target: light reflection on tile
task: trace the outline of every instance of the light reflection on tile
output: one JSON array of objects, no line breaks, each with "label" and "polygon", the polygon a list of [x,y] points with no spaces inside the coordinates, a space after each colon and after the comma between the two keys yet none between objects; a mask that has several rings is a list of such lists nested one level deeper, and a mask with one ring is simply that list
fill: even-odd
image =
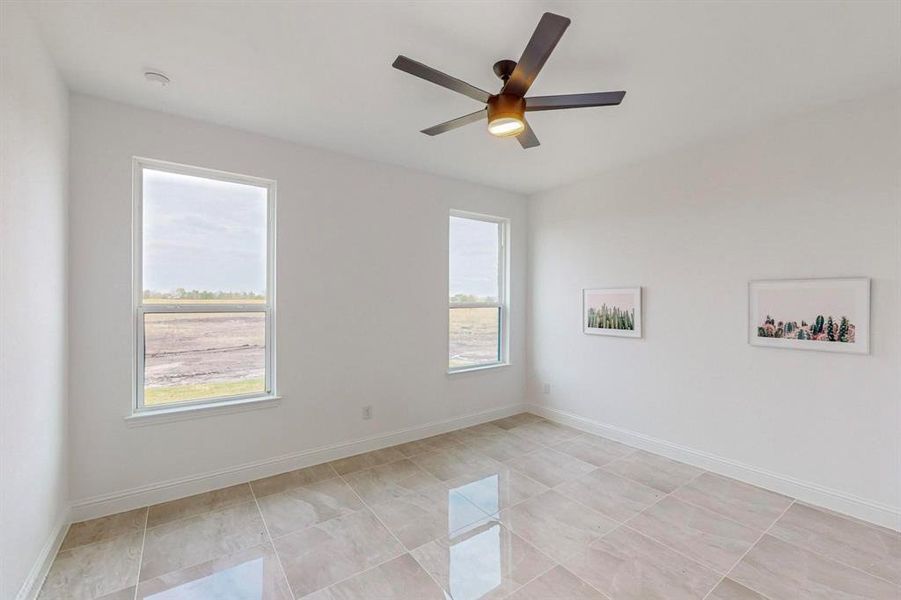
[{"label": "light reflection on tile", "polygon": [[[430,598],[532,600],[697,600],[715,586],[706,600],[821,599],[843,597],[901,600],[893,583],[901,576],[901,534],[797,502],[783,515],[792,499],[525,414],[334,462],[344,474],[324,464],[151,507],[73,525],[39,595],[40,600],[208,600],[291,600],[293,593],[308,600],[417,600]],[[725,579],[720,575],[761,531],[779,516],[783,516]],[[278,552],[272,549],[259,510],[263,510]]]},{"label": "light reflection on tile", "polygon": [[435,540],[413,551],[413,555],[455,600],[486,600],[504,597],[533,578],[537,574],[549,569],[555,564],[548,557],[498,523],[490,522],[456,537]]},{"label": "light reflection on tile", "polygon": [[492,516],[500,510],[511,507],[523,501],[542,493],[548,489],[546,486],[506,466],[500,466],[486,474],[473,477],[462,477],[449,482],[449,486],[472,502],[481,509]]},{"label": "light reflection on tile", "polygon": [[142,581],[218,557],[263,544],[267,539],[265,528],[256,503],[250,502],[164,524],[146,531],[140,577]]},{"label": "light reflection on tile", "polygon": [[419,491],[407,493],[399,497],[375,504],[371,508],[382,521],[403,544],[408,549],[412,550],[432,540],[468,529],[488,520],[489,516],[460,494],[442,485]]},{"label": "light reflection on tile", "polygon": [[231,598],[239,598],[243,600],[291,600],[291,594],[275,553],[268,543],[236,554],[199,564],[182,570],[171,572],[139,584],[136,600],[181,600]]}]

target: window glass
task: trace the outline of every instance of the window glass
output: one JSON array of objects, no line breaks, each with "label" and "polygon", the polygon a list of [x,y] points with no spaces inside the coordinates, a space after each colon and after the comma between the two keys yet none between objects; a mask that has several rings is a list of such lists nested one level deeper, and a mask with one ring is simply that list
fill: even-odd
[{"label": "window glass", "polygon": [[174,404],[260,396],[273,393],[271,330],[273,318],[269,278],[271,186],[243,176],[224,176],[199,169],[164,166],[154,161],[141,165],[140,208],[138,223],[141,246],[135,285],[141,285],[137,308],[138,345],[137,352],[137,410],[152,409]]},{"label": "window glass", "polygon": [[450,219],[450,277],[449,284],[450,300],[451,304],[482,302],[499,302],[499,245],[500,223],[453,216]]},{"label": "window glass", "polygon": [[267,188],[145,168],[143,172],[143,260],[142,269],[144,297],[146,302],[247,301],[264,302],[266,293],[267,235]]}]

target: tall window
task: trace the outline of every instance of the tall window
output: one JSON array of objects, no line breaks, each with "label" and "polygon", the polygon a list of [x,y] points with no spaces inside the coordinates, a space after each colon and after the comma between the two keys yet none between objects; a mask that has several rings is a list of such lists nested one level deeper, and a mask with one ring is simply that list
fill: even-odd
[{"label": "tall window", "polygon": [[506,302],[506,243],[507,221],[500,218],[452,211],[449,228],[449,372],[506,363],[506,348],[505,337],[507,317]]},{"label": "tall window", "polygon": [[141,159],[135,159],[135,223],[136,410],[141,411],[262,397],[274,394],[273,326],[274,270],[274,182],[266,180]]}]

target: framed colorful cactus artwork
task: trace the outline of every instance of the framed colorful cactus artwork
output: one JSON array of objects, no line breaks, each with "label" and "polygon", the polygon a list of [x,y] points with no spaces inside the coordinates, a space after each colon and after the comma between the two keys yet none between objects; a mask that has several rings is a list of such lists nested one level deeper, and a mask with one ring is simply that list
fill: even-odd
[{"label": "framed colorful cactus artwork", "polygon": [[752,281],[749,286],[749,343],[753,345],[808,350],[865,354],[869,353],[870,307],[870,278],[835,278],[829,279],[774,280]]},{"label": "framed colorful cactus artwork", "polygon": [[640,338],[642,334],[642,316],[641,287],[627,288],[583,289],[583,332],[587,334]]}]

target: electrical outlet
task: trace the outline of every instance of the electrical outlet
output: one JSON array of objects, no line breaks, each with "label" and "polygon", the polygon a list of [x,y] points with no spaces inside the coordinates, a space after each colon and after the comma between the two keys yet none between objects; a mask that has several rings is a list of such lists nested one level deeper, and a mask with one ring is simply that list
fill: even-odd
[{"label": "electrical outlet", "polygon": [[362,419],[365,420],[370,420],[372,417],[372,406],[364,406],[362,410]]},{"label": "electrical outlet", "polygon": [[543,393],[546,394],[550,394],[551,388],[550,384],[548,383],[544,383],[543,386]]}]

